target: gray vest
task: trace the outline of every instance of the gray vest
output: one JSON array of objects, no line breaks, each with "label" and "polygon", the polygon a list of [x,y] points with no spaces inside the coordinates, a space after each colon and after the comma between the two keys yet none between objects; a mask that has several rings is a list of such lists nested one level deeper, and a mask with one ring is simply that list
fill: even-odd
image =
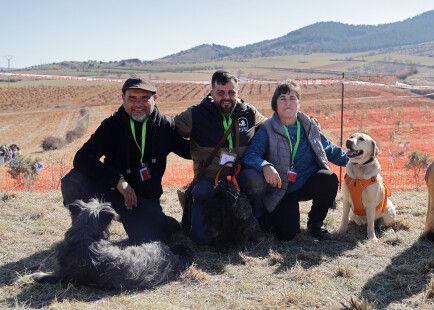
[{"label": "gray vest", "polygon": [[[266,194],[263,199],[264,205],[268,212],[272,212],[286,193],[288,185],[287,172],[290,165],[291,152],[288,140],[279,118],[275,112],[272,118],[265,121],[263,125],[267,131],[268,141],[268,146],[265,160],[273,164],[279,175],[282,181],[282,188],[275,188],[268,185]],[[328,162],[325,152],[321,143],[320,130],[317,123],[304,113],[298,112],[297,117],[303,128],[310,146],[315,153],[318,165],[323,169],[329,169]]]}]

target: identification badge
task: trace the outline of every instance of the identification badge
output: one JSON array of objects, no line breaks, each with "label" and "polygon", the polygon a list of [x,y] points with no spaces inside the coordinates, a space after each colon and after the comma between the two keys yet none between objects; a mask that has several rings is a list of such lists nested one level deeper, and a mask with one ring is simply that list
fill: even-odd
[{"label": "identification badge", "polygon": [[143,164],[141,169],[140,167],[139,171],[140,177],[142,182],[149,180],[151,177],[150,171],[147,165],[145,164]]},{"label": "identification badge", "polygon": [[[224,151],[221,151],[219,163],[220,165],[224,165],[231,162],[235,162],[237,157],[237,154]],[[229,164],[230,167],[232,167],[232,164]]]},{"label": "identification badge", "polygon": [[295,183],[297,178],[297,173],[291,168],[289,168],[287,174],[288,182],[293,183]]}]

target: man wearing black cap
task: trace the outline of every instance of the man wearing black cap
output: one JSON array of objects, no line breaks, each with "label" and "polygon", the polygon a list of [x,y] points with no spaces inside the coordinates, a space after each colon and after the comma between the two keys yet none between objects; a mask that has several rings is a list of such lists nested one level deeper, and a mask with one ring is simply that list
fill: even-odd
[{"label": "man wearing black cap", "polygon": [[[166,158],[171,151],[185,158],[190,158],[189,142],[181,137],[175,129],[173,120],[161,114],[156,104],[157,96],[155,86],[146,80],[135,78],[127,79],[122,88],[122,105],[116,113],[104,120],[95,132],[76,154],[73,163],[74,168],[62,179],[61,188],[65,206],[80,198],[84,200],[96,197],[111,202],[112,206],[120,216],[124,227],[128,235],[130,244],[138,244],[151,241],[166,239],[180,227],[177,221],[163,213],[159,200],[162,193],[162,179],[166,166]],[[99,160],[104,157],[103,163]]]}]

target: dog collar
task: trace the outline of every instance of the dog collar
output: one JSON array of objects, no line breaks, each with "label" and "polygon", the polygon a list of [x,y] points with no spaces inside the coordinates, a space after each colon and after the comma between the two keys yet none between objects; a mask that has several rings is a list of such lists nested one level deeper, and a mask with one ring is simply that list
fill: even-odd
[{"label": "dog collar", "polygon": [[374,157],[371,157],[369,160],[362,164],[360,165],[364,165],[370,163],[374,160]]}]

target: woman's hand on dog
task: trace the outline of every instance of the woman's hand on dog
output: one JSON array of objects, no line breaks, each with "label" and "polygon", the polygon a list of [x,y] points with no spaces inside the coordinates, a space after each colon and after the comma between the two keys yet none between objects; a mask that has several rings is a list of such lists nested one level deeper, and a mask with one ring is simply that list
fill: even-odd
[{"label": "woman's hand on dog", "polygon": [[270,165],[268,165],[263,167],[263,174],[265,179],[267,183],[274,187],[281,188],[282,184],[281,178],[280,177],[278,173],[274,167]]},{"label": "woman's hand on dog", "polygon": [[131,209],[137,206],[137,197],[132,187],[127,183],[125,179],[121,178],[118,182],[117,186],[117,190],[123,195],[126,208]]}]

